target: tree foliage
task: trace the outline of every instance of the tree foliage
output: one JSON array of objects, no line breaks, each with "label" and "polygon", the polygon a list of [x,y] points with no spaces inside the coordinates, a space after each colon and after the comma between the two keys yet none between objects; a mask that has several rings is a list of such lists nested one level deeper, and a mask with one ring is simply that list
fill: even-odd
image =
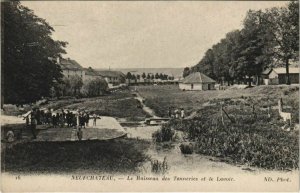
[{"label": "tree foliage", "polygon": [[99,96],[106,92],[108,88],[108,84],[107,83],[104,79],[96,78],[97,79],[90,80],[84,83],[83,88],[83,94],[89,97],[92,97]]},{"label": "tree foliage", "polygon": [[51,38],[51,35],[54,30],[45,20],[35,15],[34,12],[17,1],[2,2],[1,18],[2,26],[1,30],[2,36],[2,45],[3,53],[1,69],[2,73],[2,94],[5,103],[13,103],[18,104],[32,102],[42,97],[48,97],[51,93],[51,89],[55,84],[61,80],[62,76],[60,68],[54,60],[49,60],[49,58],[56,58],[67,52],[64,49],[67,43],[60,41],[56,41]]},{"label": "tree foliage", "polygon": [[[191,71],[199,71],[204,73],[222,83],[225,81],[229,84],[234,82],[247,81],[251,84],[251,77],[257,77],[258,80],[262,71],[268,67],[272,67],[284,64],[286,66],[287,76],[289,73],[289,61],[298,58],[299,48],[299,3],[296,1],[292,1],[285,7],[268,9],[264,11],[257,11],[249,10],[243,22],[243,28],[240,30],[235,30],[226,34],[225,38],[221,39],[218,43],[212,46],[212,48],[207,50],[204,56],[197,65],[191,68]],[[184,68],[184,77],[190,72],[188,68]],[[288,75],[287,84],[290,83]]]}]

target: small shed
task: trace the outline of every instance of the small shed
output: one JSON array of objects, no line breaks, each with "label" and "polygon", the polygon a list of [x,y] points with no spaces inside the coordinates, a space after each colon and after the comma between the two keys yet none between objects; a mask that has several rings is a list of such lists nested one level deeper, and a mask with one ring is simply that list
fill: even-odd
[{"label": "small shed", "polygon": [[209,77],[202,73],[198,72],[195,72],[188,75],[188,76],[184,78],[182,82],[179,83],[179,88],[182,90],[214,90],[216,81],[215,81]]},{"label": "small shed", "polygon": [[[286,84],[286,77],[287,79],[286,72],[286,68],[272,68],[274,69],[269,69],[265,70],[262,74],[264,80],[264,84],[267,85],[271,85]],[[298,84],[299,82],[299,68],[291,67],[289,69],[289,73],[291,84]]]}]

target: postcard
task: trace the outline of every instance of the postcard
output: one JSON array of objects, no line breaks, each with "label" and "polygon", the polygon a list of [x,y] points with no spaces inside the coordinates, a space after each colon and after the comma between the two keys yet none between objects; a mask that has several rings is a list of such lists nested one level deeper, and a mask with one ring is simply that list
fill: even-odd
[{"label": "postcard", "polygon": [[299,192],[299,1],[2,1],[1,6],[1,158],[1,192],[7,192]]}]

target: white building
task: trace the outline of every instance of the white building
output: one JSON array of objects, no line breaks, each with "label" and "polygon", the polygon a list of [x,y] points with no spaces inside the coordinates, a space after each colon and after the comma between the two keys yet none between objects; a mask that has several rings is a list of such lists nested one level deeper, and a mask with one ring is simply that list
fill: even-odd
[{"label": "white building", "polygon": [[214,90],[215,88],[215,81],[209,77],[199,72],[194,72],[196,73],[193,73],[184,78],[179,84],[179,88],[182,90]]}]

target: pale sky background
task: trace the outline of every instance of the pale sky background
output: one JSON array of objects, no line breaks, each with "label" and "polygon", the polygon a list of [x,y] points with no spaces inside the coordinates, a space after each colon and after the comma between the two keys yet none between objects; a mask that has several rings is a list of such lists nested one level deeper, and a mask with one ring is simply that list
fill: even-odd
[{"label": "pale sky background", "polygon": [[224,38],[226,33],[242,27],[242,22],[246,14],[249,9],[259,10],[276,6],[284,6],[288,2],[280,1],[260,1],[256,2],[250,1],[243,2],[239,1],[192,1],[188,2],[184,1],[146,1],[142,2],[132,1],[120,1],[114,2],[92,1],[88,2],[80,1],[26,1],[21,3],[33,10],[35,14],[45,19],[55,30],[52,38],[69,42],[66,50],[68,54],[64,57],[69,57],[75,60],[85,67],[102,68],[118,68],[181,67],[192,66],[198,63],[203,56],[206,50],[210,48],[222,38]]}]

